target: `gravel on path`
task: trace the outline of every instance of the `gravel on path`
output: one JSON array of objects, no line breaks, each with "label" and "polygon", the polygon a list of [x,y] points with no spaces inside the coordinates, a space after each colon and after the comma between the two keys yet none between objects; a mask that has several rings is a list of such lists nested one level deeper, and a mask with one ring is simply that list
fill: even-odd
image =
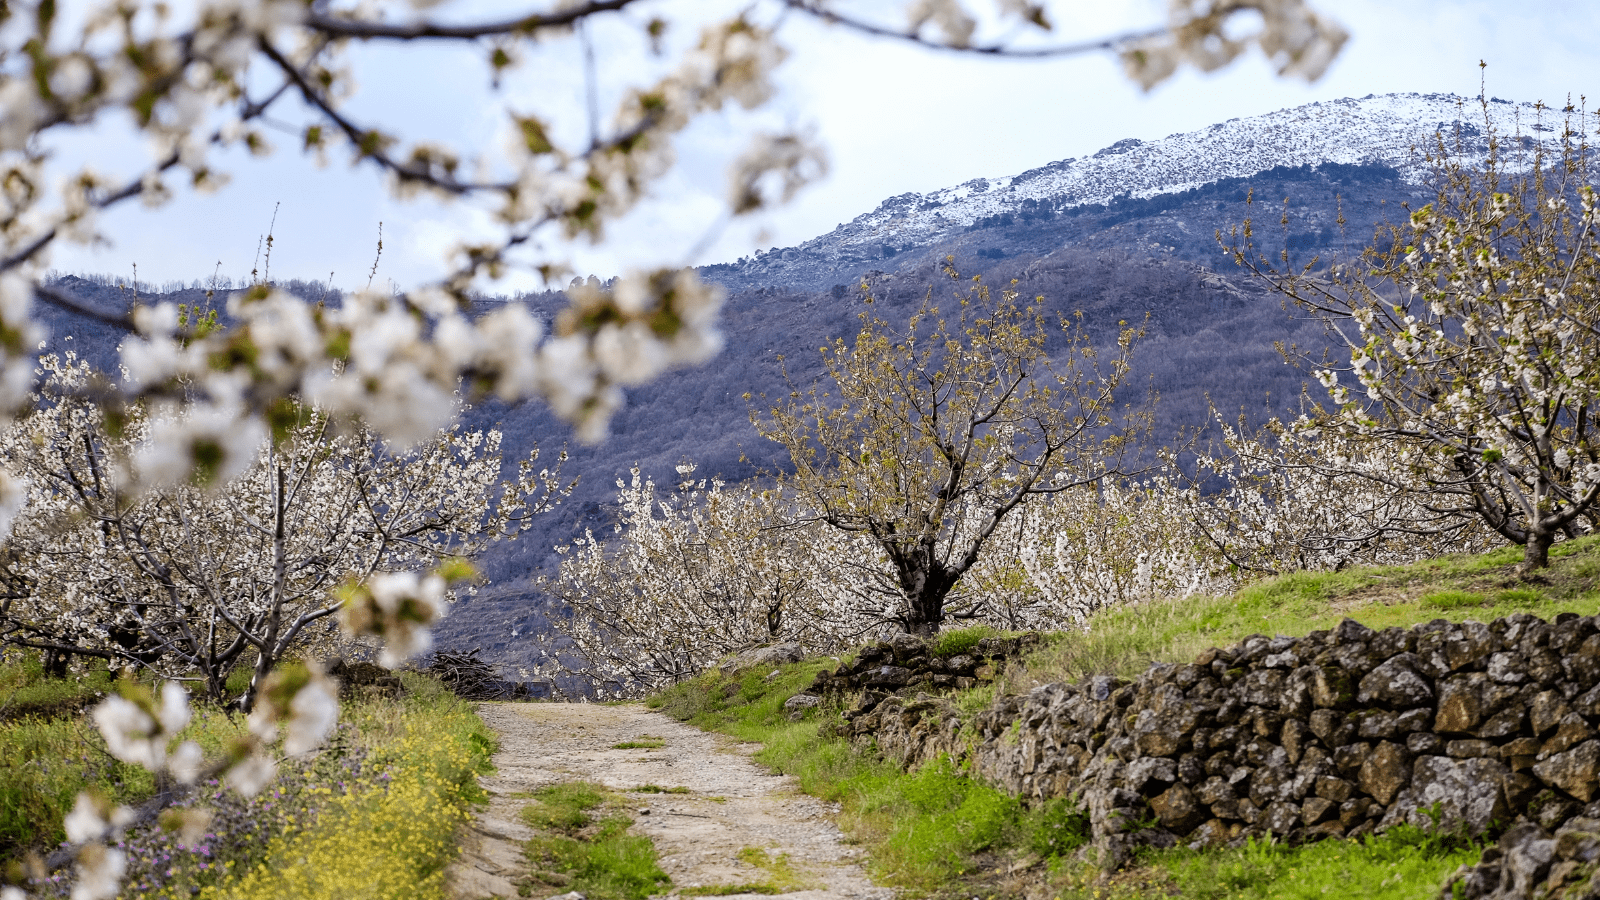
[{"label": "gravel on path", "polygon": [[[875,885],[860,867],[861,849],[846,844],[833,819],[837,807],[799,792],[792,779],[769,774],[748,758],[758,747],[687,726],[637,704],[480,703],[479,715],[500,737],[500,749],[493,759],[498,774],[480,780],[490,796],[489,808],[478,815],[464,841],[462,857],[450,870],[451,898],[517,897],[515,882],[528,873],[520,845],[533,834],[518,818],[529,791],[554,783],[584,779],[621,792],[650,785],[687,789],[688,793],[634,793],[635,829],[653,839],[663,868],[673,879],[666,896],[678,896],[682,888],[760,883],[769,879],[769,872],[740,858],[750,847],[766,851],[772,860],[784,854],[806,887],[781,895],[792,900],[891,900],[894,890]],[[618,743],[660,740],[660,748],[613,749]]]}]

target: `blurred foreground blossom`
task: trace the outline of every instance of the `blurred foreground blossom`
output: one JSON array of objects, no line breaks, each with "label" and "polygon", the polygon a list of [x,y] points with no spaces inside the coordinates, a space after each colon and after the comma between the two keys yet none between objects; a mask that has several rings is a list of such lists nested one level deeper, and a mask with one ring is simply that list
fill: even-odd
[{"label": "blurred foreground blossom", "polygon": [[285,723],[284,753],[291,757],[305,754],[321,746],[337,724],[339,709],[336,685],[317,663],[297,664],[281,666],[267,678],[258,695],[256,705],[248,717],[249,732],[267,744],[278,739],[280,723]]},{"label": "blurred foreground blossom", "polygon": [[430,625],[445,614],[446,580],[438,574],[420,575],[414,572],[376,573],[363,584],[347,588],[342,614],[342,624],[351,634],[376,636],[384,642],[379,663],[391,669],[415,655],[426,652],[432,645]]}]

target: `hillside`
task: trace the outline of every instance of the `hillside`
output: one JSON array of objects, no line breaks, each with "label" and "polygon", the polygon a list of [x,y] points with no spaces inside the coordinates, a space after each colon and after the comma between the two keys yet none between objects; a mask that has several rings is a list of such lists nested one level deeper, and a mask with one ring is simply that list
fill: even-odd
[{"label": "hillside", "polygon": [[[1147,142],[1121,141],[1084,159],[1059,161],[1011,177],[975,180],[924,195],[903,195],[796,247],[701,269],[702,276],[726,288],[725,352],[703,369],[675,373],[631,392],[607,442],[595,447],[578,446],[567,427],[542,405],[484,402],[468,414],[470,425],[502,427],[514,458],[537,442],[551,452],[565,443],[573,454],[567,471],[584,479],[570,501],[514,543],[498,546],[484,562],[491,582],[480,596],[458,607],[439,633],[445,647],[481,649],[507,666],[530,662],[519,636],[543,626],[544,601],[531,586],[538,569],[555,565],[553,548],[589,528],[607,528],[616,481],[634,465],[666,484],[678,462],[692,458],[704,474],[735,480],[782,468],[783,459],[749,427],[744,394],[784,392],[776,359],[781,354],[796,382],[806,384],[819,373],[818,346],[855,333],[863,281],[890,317],[905,313],[928,292],[949,256],[961,271],[1043,298],[1050,313],[1080,312],[1092,335],[1109,335],[1120,320],[1149,322],[1134,358],[1139,385],[1126,399],[1157,393],[1155,442],[1207,426],[1209,404],[1255,423],[1294,407],[1306,377],[1281,359],[1275,341],[1315,353],[1326,343],[1320,326],[1289,314],[1278,299],[1234,269],[1216,237],[1253,217],[1263,250],[1287,250],[1294,264],[1358,252],[1379,225],[1405,220],[1401,203],[1422,199],[1429,165],[1418,149],[1442,132],[1470,155],[1484,151],[1482,113],[1475,101],[1441,95],[1399,94],[1308,105]],[[55,349],[77,348],[97,362],[108,363],[117,337],[103,326],[49,309]],[[1495,100],[1489,106],[1496,129],[1548,139],[1552,133],[1533,107]],[[132,296],[104,283],[66,278],[61,285],[101,308],[124,308]],[[548,316],[565,304],[559,292],[522,297]],[[316,285],[288,285],[311,299],[339,300]],[[197,303],[204,294],[192,289],[158,298]],[[1518,153],[1533,147],[1533,137],[1522,138]]]}]

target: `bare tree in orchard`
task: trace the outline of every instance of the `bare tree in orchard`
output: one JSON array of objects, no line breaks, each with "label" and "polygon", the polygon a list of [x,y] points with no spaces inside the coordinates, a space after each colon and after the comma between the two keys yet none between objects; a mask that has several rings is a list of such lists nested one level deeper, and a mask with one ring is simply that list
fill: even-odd
[{"label": "bare tree in orchard", "polygon": [[1488,128],[1489,155],[1481,171],[1463,164],[1464,149],[1441,136],[1434,145],[1435,199],[1411,213],[1408,224],[1387,230],[1353,263],[1282,272],[1257,250],[1249,221],[1234,238],[1235,259],[1323,320],[1348,349],[1350,362],[1317,369],[1333,405],[1309,425],[1337,429],[1370,445],[1385,447],[1390,466],[1351,468],[1351,473],[1411,491],[1435,511],[1476,517],[1506,540],[1525,547],[1523,571],[1545,568],[1554,541],[1592,528],[1600,488],[1600,233],[1600,216],[1583,134],[1594,122],[1568,108],[1563,151],[1554,159],[1539,149],[1523,154],[1517,142]]},{"label": "bare tree in orchard", "polygon": [[[901,331],[879,317],[869,304],[856,340],[822,348],[827,386],[792,391],[788,399],[751,414],[758,432],[787,448],[795,470],[787,485],[831,527],[868,536],[884,553],[896,588],[880,614],[911,634],[934,634],[947,619],[980,616],[980,605],[963,601],[957,588],[1001,523],[1032,497],[1088,487],[1117,472],[1123,455],[1149,418],[1117,408],[1114,393],[1128,378],[1128,356],[1138,331],[1121,323],[1114,351],[1104,360],[1076,320],[1051,323],[1041,305],[1021,306],[1013,289],[999,292],[946,268],[953,294],[941,304],[930,294]],[[1065,344],[1052,353],[1046,345],[1059,333]]]}]

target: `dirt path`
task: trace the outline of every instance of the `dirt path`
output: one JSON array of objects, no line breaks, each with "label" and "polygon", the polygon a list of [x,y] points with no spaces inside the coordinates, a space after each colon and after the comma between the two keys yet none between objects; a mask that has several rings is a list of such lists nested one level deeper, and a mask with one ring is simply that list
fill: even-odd
[{"label": "dirt path", "polygon": [[[525,872],[520,843],[532,835],[517,815],[526,801],[515,796],[558,781],[588,780],[619,791],[650,785],[687,788],[689,793],[637,794],[636,828],[654,840],[663,868],[674,881],[669,897],[688,887],[748,884],[766,881],[771,873],[747,862],[756,847],[774,860],[785,854],[805,888],[783,894],[793,900],[836,898],[890,899],[894,891],[874,885],[856,862],[862,852],[843,843],[828,804],[799,792],[788,778],[769,775],[747,757],[757,748],[689,727],[637,705],[610,706],[554,703],[479,705],[479,714],[501,737],[501,748],[494,759],[499,774],[482,782],[491,795],[490,808],[478,818],[451,873],[452,897],[518,896],[513,882]],[[664,742],[658,749],[613,749],[613,745],[649,737]]]}]

